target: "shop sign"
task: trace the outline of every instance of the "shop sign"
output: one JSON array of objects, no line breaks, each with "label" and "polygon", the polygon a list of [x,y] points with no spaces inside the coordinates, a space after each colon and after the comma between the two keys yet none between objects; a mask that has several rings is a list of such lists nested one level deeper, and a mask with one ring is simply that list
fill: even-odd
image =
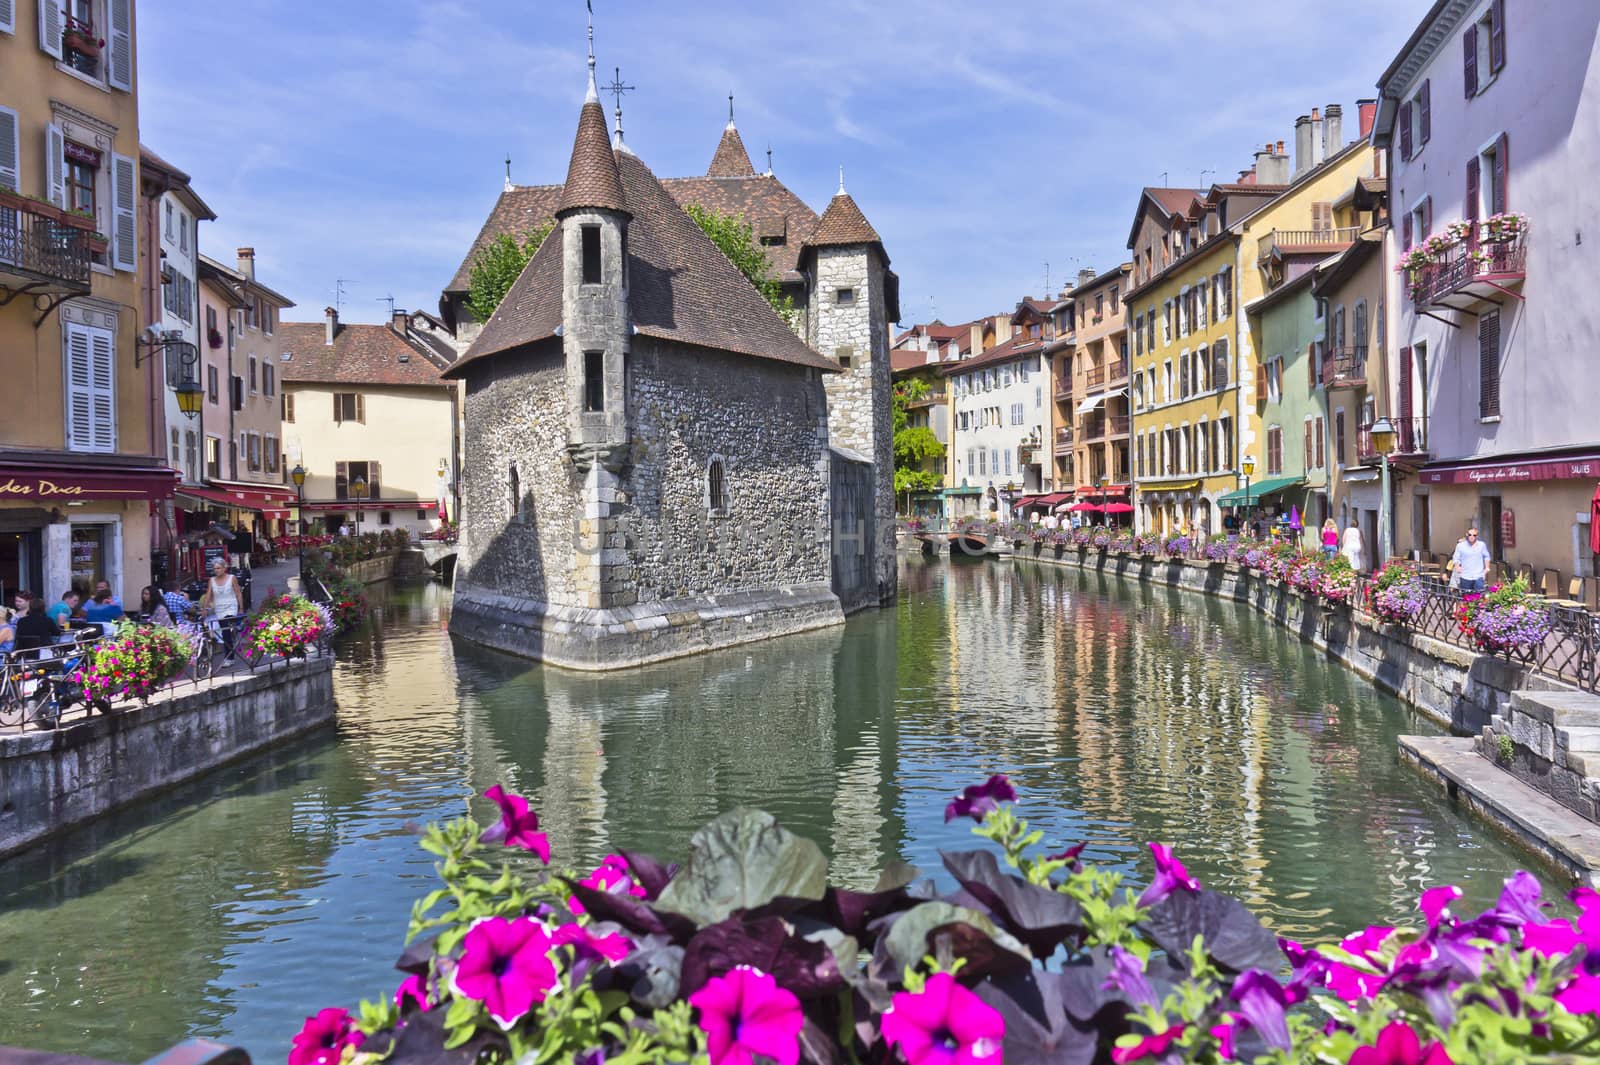
[{"label": "shop sign", "polygon": [[1421,474],[1422,483],[1451,485],[1462,484],[1497,484],[1600,477],[1600,456],[1590,455],[1570,459],[1536,462],[1488,464],[1441,469],[1424,469]]},{"label": "shop sign", "polygon": [[71,502],[76,500],[130,497],[135,498],[162,498],[164,485],[159,485],[142,477],[134,478],[105,475],[82,475],[66,478],[34,474],[14,474],[0,473],[0,501],[22,500]]}]

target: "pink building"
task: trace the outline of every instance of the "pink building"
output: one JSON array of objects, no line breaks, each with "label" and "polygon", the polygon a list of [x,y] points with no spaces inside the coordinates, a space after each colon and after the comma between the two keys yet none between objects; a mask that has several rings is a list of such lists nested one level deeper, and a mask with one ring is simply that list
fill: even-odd
[{"label": "pink building", "polygon": [[1600,272],[1600,197],[1591,178],[1600,164],[1600,3],[1550,0],[1437,0],[1378,82],[1382,100],[1373,141],[1387,150],[1392,225],[1388,238],[1390,371],[1386,410],[1401,438],[1393,532],[1396,549],[1448,555],[1469,524],[1478,524],[1497,559],[1562,576],[1600,574],[1589,546],[1590,501],[1600,477],[1600,305],[1593,294]]}]

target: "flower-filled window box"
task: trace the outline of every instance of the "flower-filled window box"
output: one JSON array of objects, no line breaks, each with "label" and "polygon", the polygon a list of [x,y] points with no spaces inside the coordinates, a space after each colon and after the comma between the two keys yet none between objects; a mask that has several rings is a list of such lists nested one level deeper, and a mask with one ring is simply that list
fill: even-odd
[{"label": "flower-filled window box", "polygon": [[1495,244],[1510,243],[1524,236],[1528,228],[1528,216],[1515,212],[1507,212],[1491,216],[1482,223],[1482,240],[1487,243]]},{"label": "flower-filled window box", "polygon": [[209,347],[214,350],[222,347],[224,339],[222,333],[217,329],[213,328],[208,330],[207,338]]}]

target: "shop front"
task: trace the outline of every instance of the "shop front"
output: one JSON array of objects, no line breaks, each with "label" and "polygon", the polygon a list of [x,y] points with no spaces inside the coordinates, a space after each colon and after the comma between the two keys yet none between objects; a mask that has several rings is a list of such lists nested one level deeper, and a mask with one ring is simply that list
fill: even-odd
[{"label": "shop front", "polygon": [[89,591],[102,579],[125,601],[152,579],[151,530],[157,503],[171,495],[177,478],[173,471],[146,461],[118,462],[118,456],[56,455],[40,456],[12,453],[0,457],[0,598],[7,602],[19,588],[53,599],[70,587]]},{"label": "shop front", "polygon": [[289,534],[288,524],[297,496],[293,487],[212,479],[203,486],[181,486],[178,490],[178,538],[191,547],[182,561],[183,576],[194,576],[189,572],[194,556],[191,545],[206,531],[219,527],[225,528],[238,540],[233,553],[262,554],[274,539]]}]

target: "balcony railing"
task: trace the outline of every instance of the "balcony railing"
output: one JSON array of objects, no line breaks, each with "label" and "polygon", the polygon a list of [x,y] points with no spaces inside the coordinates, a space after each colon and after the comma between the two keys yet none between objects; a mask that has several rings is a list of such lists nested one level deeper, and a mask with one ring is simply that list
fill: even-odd
[{"label": "balcony railing", "polygon": [[[1393,449],[1390,454],[1391,458],[1427,455],[1426,424],[1422,417],[1390,418],[1396,434]],[[1381,456],[1372,440],[1370,422],[1357,427],[1357,452],[1359,460],[1365,464],[1377,462]]]},{"label": "balcony railing", "polygon": [[1063,387],[1057,387],[1053,393],[1054,400],[1059,403],[1071,402],[1073,398],[1073,393],[1070,385]]},{"label": "balcony railing", "polygon": [[1054,453],[1057,455],[1070,454],[1073,446],[1073,429],[1064,427],[1056,430],[1054,445]]},{"label": "balcony railing", "polygon": [[1480,233],[1474,231],[1465,239],[1449,247],[1436,262],[1414,269],[1410,273],[1410,288],[1413,301],[1417,306],[1441,305],[1464,309],[1480,299],[1492,299],[1508,290],[1506,286],[1520,283],[1525,275],[1526,246],[1523,234],[1493,242],[1481,239]]},{"label": "balcony railing", "polygon": [[1087,371],[1086,380],[1086,388],[1092,390],[1104,386],[1107,379],[1107,370],[1103,367],[1096,367]]},{"label": "balcony railing", "polygon": [[928,392],[916,398],[906,401],[905,405],[907,409],[943,405],[948,399],[948,392],[944,390]]},{"label": "balcony railing", "polygon": [[87,294],[90,290],[90,269],[93,235],[88,231],[93,222],[64,212],[52,205],[38,203],[7,190],[0,190],[0,287],[40,294]]},{"label": "balcony railing", "polygon": [[1329,389],[1363,387],[1367,381],[1365,375],[1368,349],[1365,344],[1330,351],[1324,356],[1321,369],[1322,384]]},{"label": "balcony railing", "polygon": [[1259,248],[1259,258],[1263,260],[1300,249],[1322,251],[1333,245],[1353,243],[1359,235],[1360,227],[1339,227],[1335,228],[1303,230],[1274,230],[1261,240]]},{"label": "balcony railing", "polygon": [[1131,426],[1131,420],[1129,416],[1111,416],[1106,419],[1109,436],[1124,436],[1129,434]]},{"label": "balcony railing", "polygon": [[1114,383],[1128,379],[1130,372],[1130,365],[1129,361],[1119,359],[1111,364],[1108,369],[1108,377],[1110,383]]}]

